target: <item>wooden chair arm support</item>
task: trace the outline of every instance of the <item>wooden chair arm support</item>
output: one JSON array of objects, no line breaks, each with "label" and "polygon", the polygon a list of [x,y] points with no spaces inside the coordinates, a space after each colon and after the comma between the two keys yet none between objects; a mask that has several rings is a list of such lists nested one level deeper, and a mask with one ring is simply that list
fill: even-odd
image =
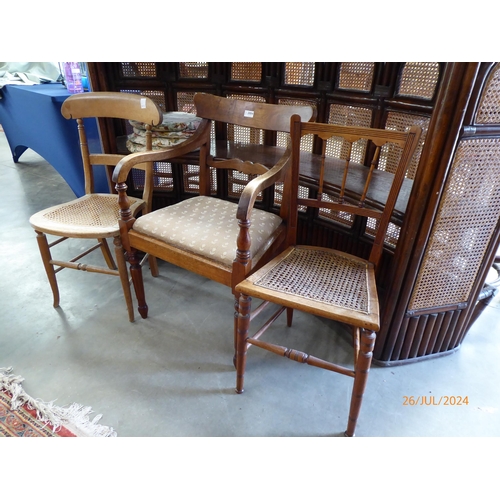
[{"label": "wooden chair arm support", "polygon": [[129,173],[132,168],[140,168],[141,163],[161,161],[165,161],[182,156],[199,148],[205,144],[208,144],[210,139],[210,132],[211,120],[203,119],[195,133],[185,141],[177,145],[162,150],[133,153],[124,157],[116,166],[113,172],[112,179],[114,183],[123,183],[127,180]]},{"label": "wooden chair arm support", "polygon": [[239,200],[236,218],[242,221],[250,220],[250,215],[257,197],[263,190],[277,182],[284,180],[286,174],[291,164],[291,147],[289,145],[280,159],[277,164],[270,169],[265,173],[254,179],[247,184],[242,193]]}]

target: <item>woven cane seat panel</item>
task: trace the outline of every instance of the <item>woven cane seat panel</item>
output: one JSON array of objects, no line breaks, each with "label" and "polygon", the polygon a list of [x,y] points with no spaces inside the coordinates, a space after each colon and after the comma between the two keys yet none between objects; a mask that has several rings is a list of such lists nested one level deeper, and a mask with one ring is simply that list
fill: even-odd
[{"label": "woven cane seat panel", "polygon": [[416,310],[453,305],[467,302],[484,259],[485,253],[497,226],[500,210],[500,139],[472,139],[462,141],[458,147],[430,237],[409,305],[409,309]]},{"label": "woven cane seat panel", "polygon": [[[236,256],[236,242],[239,230],[236,214],[237,205],[229,201],[203,196],[198,196],[180,202],[174,205],[157,210],[138,219],[132,227],[135,231],[166,243],[180,249],[210,259],[230,268]],[[252,212],[250,230],[251,244],[250,253],[254,256],[269,245],[271,237],[283,220],[276,215],[255,208]]]},{"label": "woven cane seat panel", "polygon": [[[41,211],[33,215],[29,220],[32,226],[50,234],[77,234],[84,237],[96,237],[114,234],[118,234],[118,225],[119,213],[118,196],[111,194],[90,194],[68,203],[61,204]],[[143,200],[130,197],[132,214],[135,214],[144,204]]]},{"label": "woven cane seat panel", "polygon": [[286,257],[264,275],[255,281],[254,285],[322,303],[366,314],[370,314],[370,307],[368,291],[367,264],[355,259],[350,258],[349,255],[336,253],[320,249],[312,249],[294,248]]}]

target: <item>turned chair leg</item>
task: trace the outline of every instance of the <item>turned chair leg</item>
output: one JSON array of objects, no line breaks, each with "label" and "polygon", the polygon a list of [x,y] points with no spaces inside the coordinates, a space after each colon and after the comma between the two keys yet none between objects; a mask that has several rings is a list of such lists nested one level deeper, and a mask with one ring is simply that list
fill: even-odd
[{"label": "turned chair leg", "polygon": [[55,272],[54,267],[51,263],[52,258],[49,245],[45,234],[36,230],[36,237],[44,267],[52,290],[53,296],[53,307],[55,308],[59,307],[60,299],[57,281]]},{"label": "turned chair leg", "polygon": [[145,298],[145,293],[142,272],[142,268],[136,251],[133,248],[131,251],[126,253],[128,262],[130,263],[130,272],[135,293],[138,303],[138,311],[142,318],[147,318],[148,312],[148,307]]},{"label": "turned chair leg", "polygon": [[236,369],[237,348],[238,336],[238,327],[239,305],[239,297],[236,293],[235,295],[234,306],[233,337],[234,337],[233,341],[234,347],[233,364]]},{"label": "turned chair leg", "polygon": [[244,384],[244,376],[247,354],[247,344],[246,340],[248,337],[248,333],[250,325],[251,297],[241,294],[239,300],[238,320],[236,346],[236,366],[237,376],[236,391],[239,395],[244,392],[243,386]]},{"label": "turned chair leg", "polygon": [[376,336],[375,332],[362,330],[360,340],[360,349],[355,368],[355,374],[350,406],[350,410],[347,429],[344,434],[349,437],[354,437],[358,417],[360,412],[362,401],[368,378]]},{"label": "turned chair leg", "polygon": [[127,308],[130,323],[134,321],[134,315],[133,304],[127,268],[124,251],[121,240],[122,239],[118,236],[113,239],[115,248],[115,252],[117,265],[120,279]]}]

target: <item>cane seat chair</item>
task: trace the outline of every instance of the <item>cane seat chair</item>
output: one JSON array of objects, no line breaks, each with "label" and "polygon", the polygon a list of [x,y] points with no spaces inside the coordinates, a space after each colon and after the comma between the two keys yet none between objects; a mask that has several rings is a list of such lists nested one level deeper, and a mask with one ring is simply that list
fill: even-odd
[{"label": "cane seat chair", "polygon": [[[248,347],[256,346],[296,361],[342,374],[354,378],[349,418],[345,435],[353,437],[369,371],[376,333],[380,326],[376,278],[376,269],[382,255],[385,235],[398,194],[420,135],[420,129],[414,127],[405,132],[314,123],[301,123],[300,117],[294,116],[291,125],[292,156],[291,215],[288,247],[278,256],[236,286],[236,291],[239,295],[239,306],[237,323],[236,360],[237,373],[236,392],[243,393],[245,367]],[[346,324],[353,336],[354,357],[353,366],[343,366],[307,354],[298,350],[264,341],[259,338],[286,309],[288,326],[292,325],[293,309]],[[327,209],[373,218],[379,222],[368,259],[324,247],[296,245],[299,206],[313,210]],[[397,145],[401,151],[399,165],[394,175],[387,173],[392,182],[385,206],[373,206],[369,201],[370,185],[377,162],[383,155],[388,143]],[[316,189],[309,189],[309,196],[299,189],[300,139],[307,134],[314,134],[322,147],[320,166]],[[364,173],[364,186],[354,200],[354,193],[344,190],[352,165],[359,175],[359,164],[350,161],[352,146],[364,143],[367,154],[372,154]],[[341,139],[347,151],[346,158],[336,159],[325,155],[329,138]],[[276,305],[262,327],[250,328],[251,319],[263,312],[271,304]],[[323,182],[326,177],[339,179],[336,188]],[[263,302],[251,312],[252,297]]]},{"label": "cane seat chair", "polygon": [[[147,317],[148,307],[145,299],[141,268],[137,264],[137,251],[148,253],[170,263],[230,287],[233,293],[237,283],[283,249],[288,216],[287,205],[283,204],[279,215],[255,208],[254,204],[257,197],[263,190],[285,179],[290,167],[290,148],[228,143],[224,149],[211,144],[211,125],[246,127],[250,130],[262,130],[289,133],[291,115],[299,114],[304,122],[312,119],[316,112],[309,106],[278,105],[227,98],[198,92],[194,97],[196,113],[202,120],[193,138],[198,137],[201,142],[199,157],[199,195],[155,211],[137,220],[130,216],[126,199],[126,181],[129,170],[134,163],[148,158],[154,161],[164,161],[184,155],[185,143],[159,153],[150,153],[128,158],[118,165],[113,176],[117,191],[123,195],[122,214],[122,240],[129,255],[130,269],[142,317]],[[244,188],[237,203],[211,195],[210,177],[216,169],[225,169],[255,176]]]},{"label": "cane seat chair", "polygon": [[[146,144],[146,149],[152,150],[150,126],[160,124],[164,116],[158,106],[149,98],[137,95],[114,92],[91,92],[72,95],[63,103],[61,111],[65,119],[76,119],[77,123],[84,171],[85,187],[85,194],[77,199],[55,206],[47,208],[31,216],[30,223],[35,230],[42,259],[53,294],[53,307],[59,307],[60,299],[56,273],[65,268],[112,275],[120,277],[130,322],[134,320],[134,311],[129,278],[120,236],[118,195],[114,193],[94,193],[93,165],[100,165],[112,170],[124,156],[119,154],[90,154],[84,124],[84,118],[95,118],[132,119],[145,123],[148,130]],[[144,171],[146,180],[142,198],[130,198],[130,209],[132,214],[147,213],[151,208],[153,176],[152,163],[142,163],[134,166]],[[91,246],[74,258],[68,260],[54,259],[52,255],[52,248],[69,239],[97,240],[97,243]],[[83,263],[82,258],[97,249],[102,251],[106,266]],[[106,238],[113,238],[116,260],[115,264]],[[150,257],[150,265],[153,271],[156,267],[155,257]],[[49,244],[46,234],[58,237]]]}]

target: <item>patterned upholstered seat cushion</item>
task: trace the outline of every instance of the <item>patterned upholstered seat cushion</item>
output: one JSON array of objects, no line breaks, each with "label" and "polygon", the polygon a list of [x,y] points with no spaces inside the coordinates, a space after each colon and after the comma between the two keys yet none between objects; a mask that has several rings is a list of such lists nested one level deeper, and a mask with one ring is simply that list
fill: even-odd
[{"label": "patterned upholstered seat cushion", "polygon": [[[232,202],[204,196],[199,196],[155,211],[139,218],[133,226],[134,230],[165,242],[180,249],[197,254],[220,263],[230,268],[236,255],[236,242],[239,231],[236,215],[236,205]],[[270,237],[283,220],[279,216],[255,208],[252,212],[252,224],[250,229],[251,241],[251,255],[253,256],[268,244]]]}]

